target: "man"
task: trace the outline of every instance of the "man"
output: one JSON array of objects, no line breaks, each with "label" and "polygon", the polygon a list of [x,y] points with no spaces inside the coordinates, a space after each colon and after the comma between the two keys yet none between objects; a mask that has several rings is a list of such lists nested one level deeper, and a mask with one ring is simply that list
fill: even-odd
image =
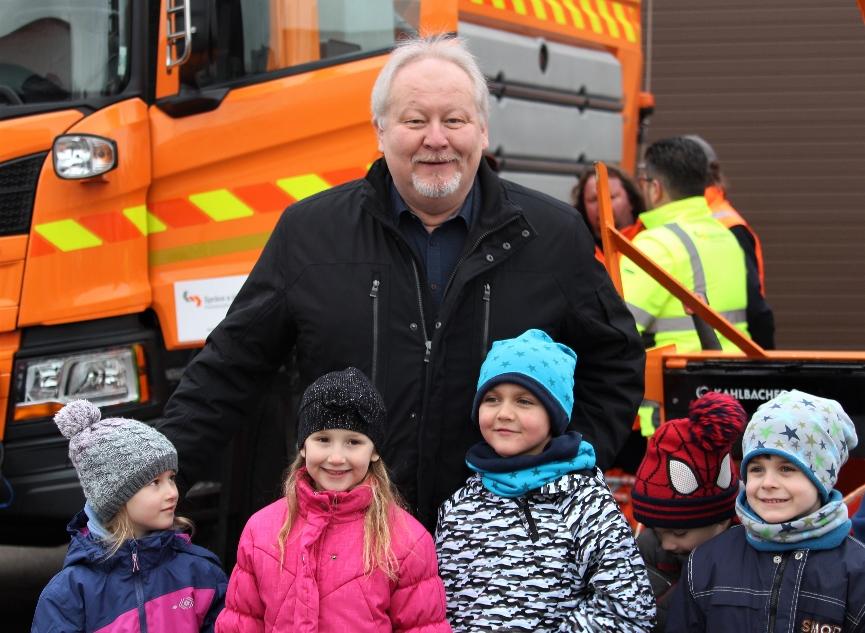
[{"label": "man", "polygon": [[696,134],[684,137],[694,141],[703,149],[708,163],[709,183],[705,190],[704,194],[715,217],[734,234],[746,256],[748,295],[747,320],[749,332],[754,341],[766,349],[774,349],[774,315],[765,298],[764,266],[761,243],[755,231],[730,203],[726,196],[726,180],[723,174],[714,148],[704,139]]},{"label": "man", "polygon": [[[638,217],[646,228],[634,237],[634,244],[689,289],[705,298],[712,307],[746,333],[746,271],[744,254],[733,234],[714,218],[703,195],[708,178],[707,162],[700,146],[693,141],[681,137],[661,140],[648,147],[638,176],[648,209]],[[683,304],[631,261],[623,257],[621,266],[624,296],[642,334],[650,345],[675,343],[679,352],[699,351],[704,345],[693,319],[685,310]],[[738,349],[725,337],[715,334],[724,351]],[[707,328],[710,338],[713,331]]]},{"label": "man", "polygon": [[193,481],[202,475],[209,455],[241,426],[262,388],[295,348],[301,388],[328,371],[356,366],[368,375],[384,397],[388,412],[386,438],[380,452],[413,513],[432,528],[438,505],[465,482],[465,451],[481,437],[469,416],[480,365],[493,340],[511,337],[536,326],[578,352],[573,425],[595,445],[600,463],[608,466],[624,441],[642,394],[644,353],[632,318],[593,255],[593,241],[582,220],[566,205],[534,191],[500,180],[481,158],[487,143],[488,90],[479,68],[463,45],[445,37],[405,42],[394,51],[377,79],[372,95],[373,122],[384,157],[373,164],[367,176],[294,204],[285,212],[222,324],[214,330],[166,407],[163,431],[177,444],[182,472]]}]

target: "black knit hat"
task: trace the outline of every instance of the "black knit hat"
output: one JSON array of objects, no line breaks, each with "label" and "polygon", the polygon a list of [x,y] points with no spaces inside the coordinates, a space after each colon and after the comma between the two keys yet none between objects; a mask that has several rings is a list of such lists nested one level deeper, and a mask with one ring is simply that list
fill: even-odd
[{"label": "black knit hat", "polygon": [[386,410],[382,398],[374,386],[361,371],[351,366],[344,370],[331,372],[322,376],[312,383],[305,391],[300,405],[297,437],[298,447],[302,447],[309,434],[328,429],[344,429],[361,433],[369,437],[379,451],[383,445]]}]

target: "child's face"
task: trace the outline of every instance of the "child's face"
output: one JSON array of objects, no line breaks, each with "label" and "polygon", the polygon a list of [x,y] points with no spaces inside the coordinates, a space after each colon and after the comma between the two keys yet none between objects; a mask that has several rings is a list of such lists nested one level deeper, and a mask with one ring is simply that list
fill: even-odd
[{"label": "child's face", "polygon": [[756,514],[768,523],[776,524],[789,521],[812,513],[821,506],[817,488],[800,469],[779,455],[766,454],[753,457],[747,465],[745,490],[747,501]]},{"label": "child's face", "polygon": [[134,531],[135,539],[154,531],[170,529],[174,523],[175,511],[178,499],[178,492],[175,480],[175,473],[172,469],[160,474],[136,493],[126,504],[126,509]]},{"label": "child's face", "polygon": [[513,383],[499,383],[484,394],[480,404],[478,414],[480,430],[484,439],[499,456],[506,457],[521,455],[535,455],[541,453],[551,438],[549,415],[543,405],[533,393],[524,387]]},{"label": "child's face", "polygon": [[679,555],[687,554],[697,547],[725,530],[729,525],[729,521],[723,522],[701,527],[688,529],[654,528],[655,533],[663,549],[668,552]]},{"label": "child's face", "polygon": [[379,457],[370,438],[362,433],[341,429],[329,429],[313,433],[307,437],[300,452],[305,459],[306,468],[317,490],[344,491],[350,490],[363,481],[367,474],[371,462],[378,461]]}]

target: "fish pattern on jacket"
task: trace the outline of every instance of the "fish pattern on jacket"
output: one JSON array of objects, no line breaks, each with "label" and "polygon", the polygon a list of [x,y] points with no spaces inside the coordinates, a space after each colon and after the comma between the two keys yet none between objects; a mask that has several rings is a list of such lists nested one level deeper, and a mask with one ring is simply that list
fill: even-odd
[{"label": "fish pattern on jacket", "polygon": [[448,601],[448,616],[454,631],[530,631],[534,633],[549,631],[585,631],[625,633],[651,630],[655,609],[646,569],[629,528],[598,469],[593,474],[570,473],[520,498],[502,498],[488,491],[477,474],[441,506],[436,540],[440,567]]}]

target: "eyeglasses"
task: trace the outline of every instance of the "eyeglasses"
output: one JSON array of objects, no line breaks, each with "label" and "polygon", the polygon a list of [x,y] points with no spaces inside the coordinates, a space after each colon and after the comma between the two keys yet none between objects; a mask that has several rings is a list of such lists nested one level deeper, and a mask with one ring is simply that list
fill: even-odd
[{"label": "eyeglasses", "polygon": [[637,166],[637,173],[636,171],[637,180],[641,182],[651,182],[657,179],[648,175],[646,164],[642,163]]}]

